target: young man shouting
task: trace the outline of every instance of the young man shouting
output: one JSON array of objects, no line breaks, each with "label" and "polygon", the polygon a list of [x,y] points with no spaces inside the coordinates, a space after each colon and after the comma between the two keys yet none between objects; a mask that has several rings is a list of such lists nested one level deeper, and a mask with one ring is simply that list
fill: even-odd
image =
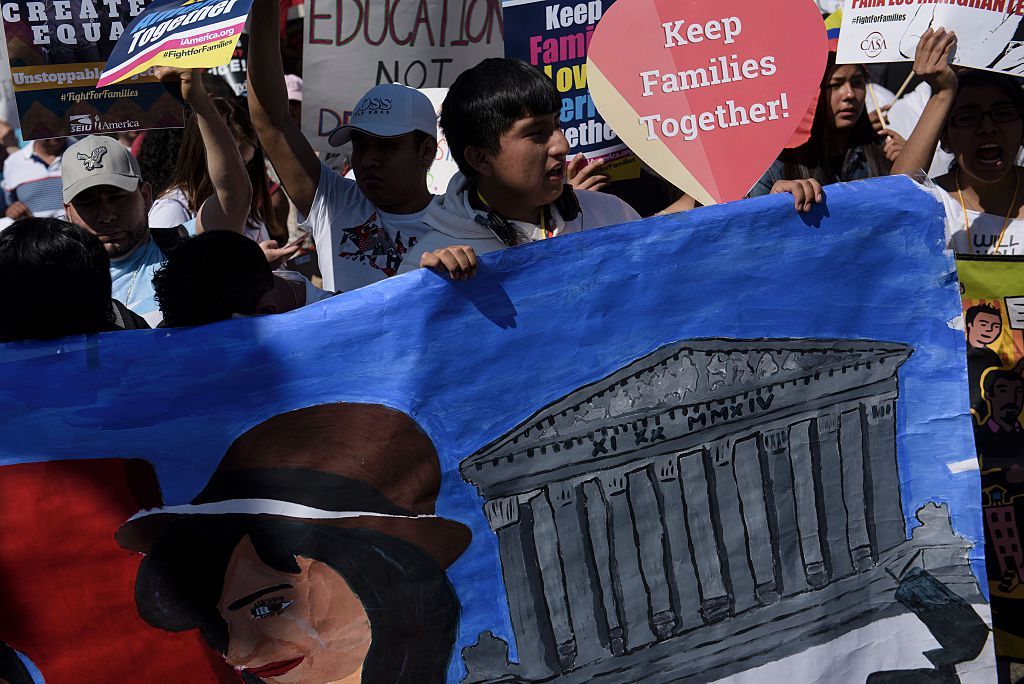
[{"label": "young man shouting", "polygon": [[587,191],[575,192],[566,178],[568,144],[559,124],[561,100],[553,83],[542,72],[519,60],[491,58],[462,73],[449,90],[442,107],[440,123],[461,173],[454,176],[441,200],[428,207],[424,220],[430,229],[405,257],[400,273],[422,266],[448,271],[452,278],[471,277],[476,265],[475,255],[568,233],[636,220],[641,217],[628,205],[612,195]]}]

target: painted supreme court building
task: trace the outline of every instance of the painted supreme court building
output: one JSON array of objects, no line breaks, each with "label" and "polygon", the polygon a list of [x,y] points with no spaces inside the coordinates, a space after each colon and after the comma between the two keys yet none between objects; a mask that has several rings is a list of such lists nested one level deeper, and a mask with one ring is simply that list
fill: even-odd
[{"label": "painted supreme court building", "polygon": [[461,463],[461,474],[483,496],[485,514],[498,543],[518,662],[509,663],[502,642],[485,632],[478,647],[466,649],[467,682],[588,681],[631,682],[708,681],[803,650],[882,617],[907,611],[892,597],[902,576],[912,567],[925,569],[968,600],[981,599],[966,557],[971,545],[953,534],[946,509],[936,507],[924,531],[908,539],[896,449],[898,370],[913,351],[902,344],[855,340],[746,340],[704,339],[670,344],[555,402]]}]

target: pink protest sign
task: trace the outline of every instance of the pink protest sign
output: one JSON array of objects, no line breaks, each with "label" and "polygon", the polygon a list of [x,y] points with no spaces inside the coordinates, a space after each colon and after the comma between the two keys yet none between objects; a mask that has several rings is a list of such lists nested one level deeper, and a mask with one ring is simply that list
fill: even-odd
[{"label": "pink protest sign", "polygon": [[773,3],[728,0],[618,0],[606,13],[595,31],[588,53],[588,81],[598,110],[623,141],[656,171],[704,204],[741,199],[772,163],[797,128],[820,84],[827,56],[826,30],[815,4],[806,0],[779,0]]}]

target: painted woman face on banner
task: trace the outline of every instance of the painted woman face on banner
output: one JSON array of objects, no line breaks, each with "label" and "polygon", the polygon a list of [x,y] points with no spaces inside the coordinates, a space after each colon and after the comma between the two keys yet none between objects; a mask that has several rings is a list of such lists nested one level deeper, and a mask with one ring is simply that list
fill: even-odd
[{"label": "painted woman face on banner", "polygon": [[178,632],[198,628],[209,645],[248,682],[303,684],[442,681],[456,640],[460,605],[444,570],[468,547],[471,532],[461,523],[434,515],[440,469],[432,442],[407,415],[379,405],[325,404],[279,414],[254,427],[234,441],[204,489],[187,505],[144,510],[122,525],[117,538],[124,547],[146,553],[134,585],[137,610],[153,627]]},{"label": "painted woman face on banner", "polygon": [[258,678],[284,682],[360,682],[364,662],[372,639],[369,619],[359,599],[342,577],[327,564],[302,557],[295,559],[300,571],[295,574],[279,571],[269,566],[260,559],[250,537],[246,536],[235,549],[231,557],[217,609],[228,627],[229,641],[225,659],[235,668]]}]

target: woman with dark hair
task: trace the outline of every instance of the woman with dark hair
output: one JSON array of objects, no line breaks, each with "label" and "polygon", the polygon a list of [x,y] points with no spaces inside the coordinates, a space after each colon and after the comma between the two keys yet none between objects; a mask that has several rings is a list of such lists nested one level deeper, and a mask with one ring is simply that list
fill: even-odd
[{"label": "woman with dark hair", "polygon": [[[809,140],[798,147],[785,150],[753,188],[750,197],[790,191],[794,196],[797,209],[806,211],[822,197],[821,188],[829,184],[887,175],[904,142],[897,133],[886,130],[876,132],[866,112],[866,102],[869,77],[864,65],[836,64],[836,53],[830,52],[818,100]],[[879,138],[886,136],[884,143]]]},{"label": "woman with dark hair", "polygon": [[136,580],[135,598],[140,615],[153,626],[170,631],[199,629],[205,640],[251,683],[266,680],[302,683],[426,684],[443,682],[457,634],[460,604],[444,572],[470,544],[471,533],[463,524],[435,515],[435,504],[440,485],[440,465],[433,443],[406,414],[374,404],[330,404],[291,411],[262,422],[235,440],[203,491],[188,505],[141,511],[119,528],[116,539],[125,548],[146,553]]},{"label": "woman with dark hair", "polygon": [[1016,162],[1024,139],[1024,97],[1019,80],[1003,74],[973,70],[954,72],[948,61],[956,43],[956,36],[951,32],[929,30],[919,40],[913,70],[931,85],[932,94],[905,148],[891,170],[895,174],[911,174],[929,168],[937,142],[954,156],[954,162],[949,172],[936,178],[931,189],[945,205],[947,220],[947,244],[957,253],[980,254],[1024,254],[1024,194],[1021,190],[1022,172]]},{"label": "woman with dark hair", "polygon": [[[185,223],[194,218],[205,199],[215,192],[209,175],[202,135],[196,117],[192,116],[187,121],[173,173],[164,191],[155,201],[149,215],[151,227],[172,226]],[[250,212],[244,231],[247,236],[259,243],[272,238],[280,240],[287,237],[287,228],[279,225],[270,200],[270,188],[265,166],[265,159],[247,111],[239,103],[213,96],[213,105],[228,125],[245,166],[252,189]]]},{"label": "woman with dark hair", "polygon": [[265,518],[228,516],[214,525],[181,524],[170,529],[144,559],[136,583],[136,598],[141,616],[154,626],[171,632],[199,628],[207,642],[250,682],[293,671],[297,681],[323,683],[348,680],[382,684],[443,682],[457,632],[459,602],[442,569],[422,551],[411,544],[379,532],[334,528],[322,525]]}]

